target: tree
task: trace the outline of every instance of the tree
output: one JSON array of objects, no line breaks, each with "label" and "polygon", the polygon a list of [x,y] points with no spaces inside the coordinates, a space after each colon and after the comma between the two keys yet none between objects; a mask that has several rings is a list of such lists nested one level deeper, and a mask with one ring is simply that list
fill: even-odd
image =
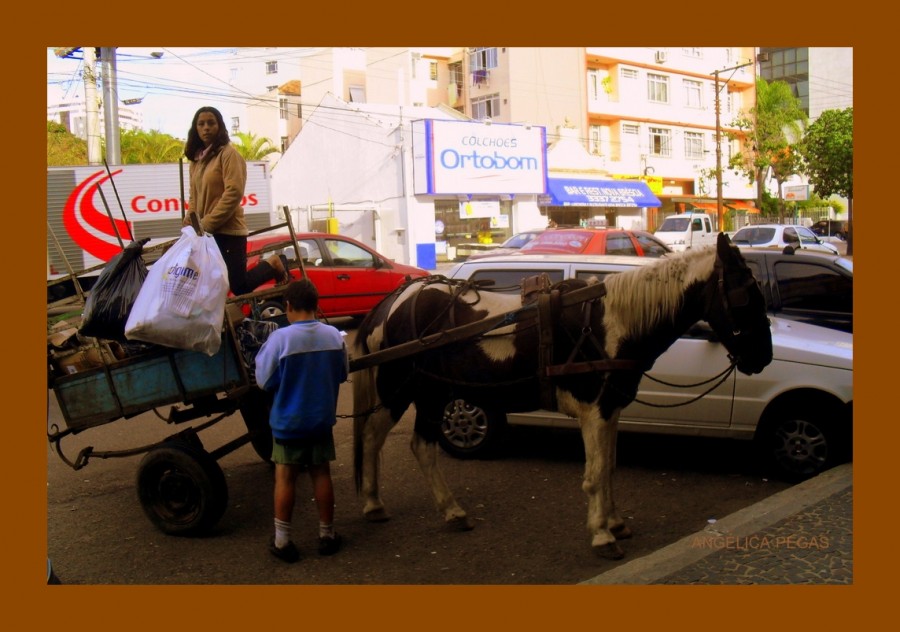
[{"label": "tree", "polygon": [[263,137],[261,138],[252,133],[236,132],[234,135],[239,142],[234,144],[235,149],[240,153],[245,160],[250,161],[260,160],[266,156],[273,153],[278,153],[279,149],[275,147],[270,139]]},{"label": "tree", "polygon": [[48,120],[47,125],[47,166],[70,166],[87,164],[87,142],[68,132],[64,125]]},{"label": "tree", "polygon": [[169,135],[156,130],[145,131],[141,130],[122,130],[120,134],[120,150],[123,164],[149,164],[179,162],[184,150],[184,142]]},{"label": "tree", "polygon": [[852,255],[853,141],[853,107],[842,110],[826,110],[810,125],[797,148],[805,161],[804,170],[817,194],[824,198],[834,195],[846,197],[848,201],[848,230],[847,253]]},{"label": "tree", "polygon": [[731,156],[729,167],[742,174],[757,185],[757,206],[762,207],[765,177],[770,167],[778,183],[781,212],[783,216],[783,200],[781,196],[781,186],[789,176],[799,173],[800,165],[793,147],[800,139],[807,117],[801,106],[800,100],[794,96],[790,86],[781,80],[770,83],[759,77],[756,83],[756,104],[749,112],[749,116],[739,116],[732,124],[740,133],[727,132],[726,136],[732,139],[739,138],[743,140],[741,153]]}]

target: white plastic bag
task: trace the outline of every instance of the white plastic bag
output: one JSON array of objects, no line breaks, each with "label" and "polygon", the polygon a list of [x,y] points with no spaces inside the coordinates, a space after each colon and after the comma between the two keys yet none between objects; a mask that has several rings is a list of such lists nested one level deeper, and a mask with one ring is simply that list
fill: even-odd
[{"label": "white plastic bag", "polygon": [[212,356],[217,352],[220,346],[226,299],[229,287],[226,265],[213,237],[207,233],[199,237],[192,227],[184,227],[180,238],[150,269],[132,308],[125,327],[125,338],[178,348],[200,351]]}]

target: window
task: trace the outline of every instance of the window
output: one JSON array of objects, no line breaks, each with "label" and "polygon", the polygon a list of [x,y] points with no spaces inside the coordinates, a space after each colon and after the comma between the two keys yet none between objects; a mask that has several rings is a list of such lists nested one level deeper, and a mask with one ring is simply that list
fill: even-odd
[{"label": "window", "polygon": [[629,68],[621,68],[621,78],[623,79],[634,80],[638,79],[638,74],[637,70]]},{"label": "window", "polygon": [[238,133],[240,129],[240,124],[239,117],[232,117],[231,122],[231,133],[234,134]]},{"label": "window", "polygon": [[361,85],[350,85],[349,88],[350,101],[358,103],[366,103],[365,87]]},{"label": "window", "polygon": [[589,149],[590,153],[599,155],[601,153],[600,149],[601,141],[601,126],[597,125],[591,125],[589,129],[590,138],[589,139]]},{"label": "window", "polygon": [[462,63],[454,63],[449,65],[450,83],[455,84],[459,86],[463,85],[464,79],[462,67]]},{"label": "window", "polygon": [[497,51],[496,47],[482,48],[474,48],[470,49],[469,70],[485,70],[497,67]]},{"label": "window", "polygon": [[601,90],[601,78],[598,70],[594,69],[590,69],[587,76],[588,90],[588,95],[590,100],[596,100],[600,98]]},{"label": "window", "polygon": [[696,47],[683,47],[682,52],[685,57],[702,58],[702,48]]},{"label": "window", "polygon": [[266,91],[271,92],[271,91],[275,91],[278,89],[278,85],[268,85],[270,86],[266,86]]},{"label": "window", "polygon": [[433,81],[437,81],[438,77],[438,66],[437,62],[433,61],[429,65],[429,78]]},{"label": "window", "polygon": [[685,158],[695,160],[704,158],[704,145],[702,133],[696,132],[685,132],[684,136]]},{"label": "window", "polygon": [[494,94],[481,97],[473,98],[471,102],[472,110],[472,118],[478,120],[482,120],[486,118],[492,118],[500,115],[500,106],[499,94]]},{"label": "window", "polygon": [[624,232],[616,231],[618,232],[609,232],[606,237],[606,254],[613,255],[620,255],[637,256],[636,249],[629,235]]},{"label": "window", "polygon": [[265,61],[266,67],[266,74],[269,75],[273,74],[277,74],[278,70],[278,61]]},{"label": "window", "polygon": [[785,310],[802,310],[852,314],[852,278],[843,276],[832,270],[817,264],[778,262],[774,268],[778,292]]},{"label": "window", "polygon": [[635,124],[622,124],[622,134],[630,134],[635,135],[639,134],[639,125]]},{"label": "window", "polygon": [[648,74],[648,100],[652,102],[661,103],[669,103],[669,98],[668,94],[669,80],[667,76],[655,74]]},{"label": "window", "polygon": [[345,241],[330,239],[325,239],[326,249],[330,252],[332,265],[339,267],[363,267],[374,268],[374,257],[367,251],[355,245]]},{"label": "window", "polygon": [[661,241],[651,235],[637,232],[639,233],[634,233],[635,240],[636,239],[647,257],[661,257],[671,250]]},{"label": "window", "polygon": [[663,128],[649,127],[650,154],[654,156],[668,157],[671,156],[671,130]]},{"label": "window", "polygon": [[686,107],[697,108],[702,108],[702,86],[701,82],[693,80],[684,80],[683,82]]},{"label": "window", "polygon": [[288,120],[288,100],[285,98],[279,98],[279,116],[281,120]]},{"label": "window", "polygon": [[289,141],[287,136],[282,136],[280,140],[281,152],[281,154],[285,152],[289,145]]}]

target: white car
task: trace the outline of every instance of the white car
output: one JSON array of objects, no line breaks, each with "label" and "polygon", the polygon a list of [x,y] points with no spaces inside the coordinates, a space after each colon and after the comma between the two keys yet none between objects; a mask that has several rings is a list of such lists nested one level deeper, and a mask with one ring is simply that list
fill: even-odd
[{"label": "white car", "polygon": [[782,249],[786,247],[797,249],[826,252],[830,254],[839,254],[837,247],[821,239],[810,229],[802,226],[774,224],[760,224],[742,227],[733,235],[732,242],[739,246],[772,247]]},{"label": "white car", "polygon": [[[728,368],[727,350],[716,341],[711,329],[701,320],[657,360],[652,370],[642,380],[636,400],[622,411],[618,426],[624,431],[730,438],[756,441],[767,467],[782,478],[801,481],[851,457],[853,381],[853,333],[771,316],[774,359],[760,374],[749,376],[735,372],[705,395],[693,402],[717,381],[701,384]],[[448,274],[449,278],[494,281],[493,286],[509,291],[524,278],[546,271],[553,281],[619,273],[640,265],[653,265],[658,259],[621,256],[514,255],[458,263]],[[499,415],[460,399],[446,405],[439,442],[447,453],[460,458],[486,457],[497,451],[506,424],[578,428],[576,419],[545,410]]]}]

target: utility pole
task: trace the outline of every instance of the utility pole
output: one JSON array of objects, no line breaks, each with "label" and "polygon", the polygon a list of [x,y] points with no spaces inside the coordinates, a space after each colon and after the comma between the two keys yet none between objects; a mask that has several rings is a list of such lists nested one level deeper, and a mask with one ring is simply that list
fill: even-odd
[{"label": "utility pole", "polygon": [[717,218],[718,224],[717,229],[724,232],[723,182],[722,173],[720,105],[720,92],[719,79],[720,73],[734,71],[755,64],[757,60],[764,62],[768,60],[768,53],[760,53],[756,59],[728,68],[716,70],[712,73],[715,79],[715,110],[716,118],[715,122],[716,164],[717,206]]},{"label": "utility pole", "polygon": [[97,97],[96,54],[94,47],[83,47],[84,63],[84,71],[86,122],[87,158],[89,164],[95,165],[101,163],[101,147],[99,129],[99,106]]},{"label": "utility pole", "polygon": [[117,86],[116,47],[101,47],[101,56],[104,114],[107,163],[111,165],[121,165],[121,154]]}]

